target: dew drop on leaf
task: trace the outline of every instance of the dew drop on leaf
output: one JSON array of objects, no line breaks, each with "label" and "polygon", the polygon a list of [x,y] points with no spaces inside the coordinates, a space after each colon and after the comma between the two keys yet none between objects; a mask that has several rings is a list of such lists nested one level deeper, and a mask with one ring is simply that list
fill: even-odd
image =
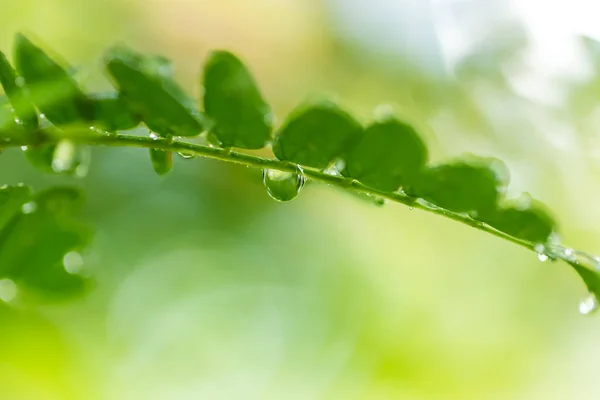
[{"label": "dew drop on leaf", "polygon": [[589,315],[595,312],[598,308],[598,301],[596,297],[593,293],[589,293],[586,297],[581,300],[579,304],[579,310],[580,314],[585,315]]},{"label": "dew drop on leaf", "polygon": [[13,280],[9,279],[0,279],[0,300],[7,303],[13,301],[16,296],[18,291],[17,286]]},{"label": "dew drop on leaf", "polygon": [[298,172],[289,172],[272,169],[267,169],[263,170],[263,182],[270,197],[277,201],[284,202],[293,200],[297,197],[304,186],[306,180],[303,172],[300,167],[296,167]]},{"label": "dew drop on leaf", "polygon": [[24,214],[31,214],[37,210],[37,203],[33,201],[25,203],[21,207],[21,212]]},{"label": "dew drop on leaf", "polygon": [[63,256],[63,266],[66,272],[70,274],[76,274],[80,273],[84,266],[84,262],[83,258],[79,252],[75,251],[70,251]]},{"label": "dew drop on leaf", "polygon": [[183,152],[177,152],[178,155],[184,159],[191,159],[195,157],[195,154],[194,154],[190,152],[185,152],[181,151]]}]

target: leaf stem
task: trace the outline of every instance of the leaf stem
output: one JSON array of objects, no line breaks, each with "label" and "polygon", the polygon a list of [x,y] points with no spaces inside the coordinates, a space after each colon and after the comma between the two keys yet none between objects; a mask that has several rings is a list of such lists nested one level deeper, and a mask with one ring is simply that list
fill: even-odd
[{"label": "leaf stem", "polygon": [[[76,134],[65,136],[64,131],[61,137],[46,136],[41,143],[38,139],[37,144],[54,142],[64,138],[81,144],[96,146],[125,147],[133,147],[164,150],[189,154],[262,169],[273,169],[290,172],[297,172],[296,164],[271,158],[265,158],[240,152],[235,150],[188,143],[178,140],[160,139],[124,134]],[[535,244],[511,236],[465,214],[460,214],[436,207],[431,207],[421,202],[417,198],[409,196],[401,192],[392,193],[382,191],[368,187],[353,179],[329,174],[310,168],[303,167],[304,175],[314,181],[345,189],[349,189],[370,196],[403,204],[412,208],[424,210],[457,221],[474,228],[501,238],[528,249],[534,251]],[[32,145],[33,143],[9,141],[0,142],[0,149]]]}]

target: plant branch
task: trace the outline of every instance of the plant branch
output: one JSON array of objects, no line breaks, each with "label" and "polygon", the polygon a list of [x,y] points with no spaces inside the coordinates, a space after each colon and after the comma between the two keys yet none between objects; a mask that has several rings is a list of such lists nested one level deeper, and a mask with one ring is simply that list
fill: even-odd
[{"label": "plant branch", "polygon": [[[38,140],[35,144],[51,143],[63,139],[71,140],[80,144],[96,146],[152,148],[204,157],[261,169],[272,169],[289,172],[297,172],[297,165],[293,163],[282,161],[272,158],[265,158],[240,152],[234,150],[187,143],[179,140],[157,139],[139,136],[120,134],[91,134],[86,132],[86,134],[76,134],[58,137],[47,136]],[[335,175],[331,175],[318,170],[302,167],[305,176],[315,181],[340,188],[352,190],[370,196],[403,204],[412,208],[424,210],[453,220],[504,239],[533,251],[535,251],[533,244],[506,234],[480,221],[476,220],[465,214],[460,214],[424,204],[417,198],[409,196],[401,192],[391,193],[382,191],[368,187],[353,179]],[[10,141],[0,142],[0,149],[33,145],[35,143]]]}]

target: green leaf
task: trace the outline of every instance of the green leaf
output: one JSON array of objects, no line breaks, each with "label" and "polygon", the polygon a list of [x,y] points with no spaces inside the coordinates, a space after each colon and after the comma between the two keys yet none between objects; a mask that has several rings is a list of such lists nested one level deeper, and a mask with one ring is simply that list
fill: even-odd
[{"label": "green leaf", "polygon": [[15,185],[13,186],[4,186],[0,187],[0,232],[4,228],[15,215],[20,212],[23,205],[31,200],[32,194],[31,190],[29,187],[22,185]]},{"label": "green leaf", "polygon": [[234,147],[250,149],[262,149],[271,138],[272,122],[271,110],[263,98],[251,74],[241,61],[234,55],[225,51],[214,51],[209,56],[204,68],[204,107],[206,115],[211,119],[214,124],[212,128],[224,147]]},{"label": "green leaf", "polygon": [[120,46],[112,49],[106,54],[106,64],[107,72],[113,80],[123,98],[130,104],[130,108],[133,113],[141,116],[144,123],[153,131],[162,136],[197,136],[203,131],[203,119],[200,113],[195,107],[194,103],[175,82],[170,75],[170,64],[162,58],[152,57],[145,57],[126,47]]},{"label": "green leaf", "polygon": [[49,121],[57,125],[70,125],[92,120],[93,112],[89,99],[79,87],[75,80],[71,77],[67,70],[22,34],[16,34],[14,46],[14,59],[18,73],[25,79],[26,86],[33,102]]},{"label": "green leaf", "polygon": [[542,204],[538,202],[533,202],[526,208],[504,207],[497,210],[489,215],[482,215],[480,219],[496,229],[517,238],[536,244],[545,244],[553,233],[558,230],[555,222],[551,216],[545,210]]},{"label": "green leaf", "polygon": [[395,119],[390,119],[385,121],[377,122],[367,127],[364,133],[355,146],[348,151],[345,160],[346,164],[342,174],[355,179],[370,187],[385,191],[394,192],[402,186],[411,184],[424,166],[427,159],[427,148],[413,127]]},{"label": "green leaf", "polygon": [[11,65],[4,53],[0,52],[0,82],[14,110],[15,114],[20,120],[27,132],[34,132],[38,129],[39,123],[37,112],[30,99],[28,94],[22,85],[18,81],[19,77]]},{"label": "green leaf", "polygon": [[158,149],[150,149],[149,151],[152,164],[155,171],[158,175],[164,175],[171,171],[173,165],[173,161],[172,152]]},{"label": "green leaf", "polygon": [[421,198],[437,206],[457,213],[466,212],[475,212],[479,214],[495,209],[499,198],[500,190],[508,184],[508,176],[499,171],[507,171],[501,160],[471,157],[467,160],[425,168],[409,190],[404,190],[410,195]]},{"label": "green leaf", "polygon": [[577,272],[584,282],[590,293],[594,293],[598,299],[600,297],[600,274],[596,271],[591,270],[586,266],[580,265],[576,262],[564,260]]},{"label": "green leaf", "polygon": [[87,227],[73,220],[72,215],[77,209],[83,197],[79,190],[67,187],[56,187],[38,193],[22,208],[22,212],[17,212],[7,224],[0,231],[0,275],[11,279],[34,295],[49,298],[65,297],[81,293],[88,285],[86,279],[77,275],[69,274],[64,268],[63,259],[66,254],[72,251],[78,251],[88,244],[91,236]]},{"label": "green leaf", "polygon": [[9,105],[0,105],[0,138],[3,139],[19,141],[29,136],[30,132],[26,131],[23,125],[16,123],[14,114]]},{"label": "green leaf", "polygon": [[94,118],[98,128],[111,132],[132,129],[138,126],[142,119],[130,109],[129,104],[122,96],[117,93],[107,93],[105,94],[98,94],[92,97],[94,112]]},{"label": "green leaf", "polygon": [[294,112],[284,123],[276,136],[273,148],[274,153],[278,159],[320,169],[325,169],[351,145],[355,143],[361,135],[362,127],[355,119],[332,103],[328,102],[301,107]]},{"label": "green leaf", "polygon": [[54,158],[54,154],[57,146],[57,142],[52,142],[50,143],[44,143],[31,145],[23,147],[23,152],[26,159],[29,162],[36,168],[44,172],[54,174],[55,172],[52,167],[52,163]]}]

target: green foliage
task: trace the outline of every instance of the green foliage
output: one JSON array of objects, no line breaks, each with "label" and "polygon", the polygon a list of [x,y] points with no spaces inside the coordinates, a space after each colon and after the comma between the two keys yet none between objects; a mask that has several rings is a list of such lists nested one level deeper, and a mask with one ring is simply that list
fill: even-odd
[{"label": "green foliage", "polygon": [[0,82],[6,94],[14,108],[14,113],[21,122],[27,132],[34,132],[38,129],[39,125],[38,117],[35,108],[31,102],[27,93],[20,83],[18,75],[9,62],[4,53],[0,52]]},{"label": "green foliage", "polygon": [[133,112],[129,102],[123,98],[123,95],[115,92],[99,94],[94,95],[93,102],[95,121],[97,125],[96,127],[110,132],[133,129],[139,125],[141,121],[141,117]]},{"label": "green foliage", "polygon": [[7,186],[0,189],[0,278],[8,278],[15,282],[21,291],[36,299],[48,300],[66,297],[81,293],[89,286],[88,280],[81,276],[68,272],[65,268],[65,256],[72,252],[79,252],[88,244],[90,237],[90,229],[72,217],[82,202],[82,194],[79,190],[69,187],[56,187],[34,194],[26,186]]},{"label": "green foliage", "polygon": [[410,194],[424,199],[440,207],[457,213],[466,212],[476,215],[492,215],[500,197],[500,191],[503,186],[507,185],[506,178],[499,175],[494,169],[494,161],[498,164],[503,164],[498,160],[492,160],[471,157],[467,160],[425,168],[412,183]]},{"label": "green foliage", "polygon": [[[4,114],[0,132],[5,139],[15,139],[3,147],[25,145],[27,158],[35,165],[48,170],[73,171],[77,146],[90,145],[133,146],[148,148],[154,169],[160,176],[172,170],[172,152],[210,157],[261,168],[268,193],[276,200],[289,201],[297,196],[307,178],[355,191],[378,204],[391,200],[439,214],[503,238],[554,259],[560,258],[571,264],[593,294],[600,295],[600,278],[591,257],[570,258],[573,252],[552,242],[557,225],[541,204],[533,200],[524,205],[504,197],[509,175],[500,160],[469,156],[444,164],[428,165],[428,150],[417,128],[410,123],[391,115],[364,125],[334,103],[324,102],[301,105],[287,117],[273,139],[274,159],[263,158],[231,149],[263,149],[271,142],[272,122],[271,111],[249,71],[237,57],[226,51],[215,51],[210,54],[203,70],[204,114],[173,79],[171,62],[159,56],[144,56],[124,46],[111,48],[104,58],[106,71],[116,90],[106,95],[84,93],[61,65],[22,35],[17,35],[15,43],[15,61],[18,73],[25,79],[24,89],[15,84],[16,75],[5,58],[0,59],[1,82],[17,115],[30,131],[35,130],[36,143],[25,132],[19,137],[22,127]],[[32,197],[25,188],[7,188],[0,200],[0,265],[3,273],[20,283],[43,292],[49,288],[73,293],[85,287],[83,279],[65,273],[59,262],[65,253],[85,245],[88,236],[83,228],[67,217],[80,197],[74,190],[65,188],[46,191]],[[110,132],[132,129],[142,123],[152,132],[150,137],[99,132],[97,128]],[[179,137],[197,136],[204,133],[209,143],[218,143],[221,148],[184,143]],[[35,105],[54,126],[38,128],[27,91]],[[75,131],[61,127],[81,121],[94,128]],[[18,211],[28,200],[37,204],[37,212],[25,213]],[[30,265],[47,265],[43,271],[31,270]],[[34,243],[40,248],[35,252],[23,250]],[[55,238],[51,244],[45,237]]]},{"label": "green foliage", "polygon": [[346,167],[343,172],[344,175],[355,179],[373,188],[388,192],[395,192],[401,187],[410,186],[418,179],[427,159],[427,149],[414,128],[407,124],[394,119],[380,122],[376,122],[366,128],[360,140],[352,147],[348,149],[345,157]]},{"label": "green foliage", "polygon": [[[34,103],[50,122],[59,126],[79,123],[91,120],[93,116],[93,111],[90,100],[63,66],[45,53],[42,49],[31,42],[28,38],[21,34],[17,34],[14,46],[14,60],[18,73],[25,81],[25,85]],[[10,92],[5,88],[6,93]]]},{"label": "green foliage", "polygon": [[[109,50],[105,58],[107,71],[117,87],[123,100],[129,104],[129,108],[135,114],[140,116],[142,121],[153,131],[162,136],[195,136],[201,133],[203,129],[202,117],[195,107],[193,102],[173,80],[171,74],[171,66],[168,61],[157,57],[145,57],[124,46],[120,46]],[[122,118],[114,116],[115,120]]]},{"label": "green foliage", "polygon": [[334,104],[329,102],[322,103],[300,108],[291,114],[277,134],[273,148],[275,156],[280,160],[289,161],[302,165],[319,169],[324,169],[357,141],[363,131],[360,124],[352,117]]},{"label": "green foliage", "polygon": [[271,137],[272,121],[270,108],[264,100],[248,70],[237,57],[227,51],[214,51],[209,56],[204,69],[204,107],[206,115],[212,120],[211,132],[214,132],[224,147],[235,147],[249,149],[256,149],[263,148]]}]

